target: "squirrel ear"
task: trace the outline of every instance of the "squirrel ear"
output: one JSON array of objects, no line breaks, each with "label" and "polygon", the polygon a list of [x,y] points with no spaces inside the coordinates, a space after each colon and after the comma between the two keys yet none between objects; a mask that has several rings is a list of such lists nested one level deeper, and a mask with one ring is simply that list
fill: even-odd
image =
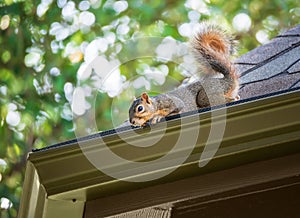
[{"label": "squirrel ear", "polygon": [[151,99],[150,98],[146,92],[142,93],[141,97],[142,101],[144,101],[149,104],[151,103]]}]

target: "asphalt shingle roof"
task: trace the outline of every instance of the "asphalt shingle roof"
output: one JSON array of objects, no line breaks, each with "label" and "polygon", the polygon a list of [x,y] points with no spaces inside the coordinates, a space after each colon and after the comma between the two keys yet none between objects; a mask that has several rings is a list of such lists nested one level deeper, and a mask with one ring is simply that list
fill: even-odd
[{"label": "asphalt shingle roof", "polygon": [[280,91],[300,87],[300,25],[295,27],[284,33],[279,35],[268,43],[253,50],[242,56],[235,62],[238,70],[241,76],[240,79],[241,87],[239,93],[242,99],[246,99],[248,98]]}]

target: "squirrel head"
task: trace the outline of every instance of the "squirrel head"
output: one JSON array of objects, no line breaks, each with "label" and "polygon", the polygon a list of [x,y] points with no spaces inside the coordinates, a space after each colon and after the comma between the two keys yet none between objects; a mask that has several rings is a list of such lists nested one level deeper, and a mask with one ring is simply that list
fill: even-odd
[{"label": "squirrel head", "polygon": [[135,99],[131,106],[129,110],[129,120],[131,124],[131,125],[138,126],[144,126],[153,116],[155,112],[155,107],[154,107],[152,99],[148,96],[148,94],[144,92],[141,96],[140,98]]}]

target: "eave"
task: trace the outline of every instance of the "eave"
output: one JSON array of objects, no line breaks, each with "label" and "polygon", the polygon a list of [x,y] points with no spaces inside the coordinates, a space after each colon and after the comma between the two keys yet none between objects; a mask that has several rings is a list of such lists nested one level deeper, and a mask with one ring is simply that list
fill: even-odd
[{"label": "eave", "polygon": [[[160,184],[164,184],[195,176],[208,175],[259,161],[283,157],[300,152],[300,118],[299,114],[300,108],[300,95],[299,88],[286,92],[250,99],[226,106],[226,114],[222,113],[213,117],[219,121],[221,125],[226,117],[226,128],[219,148],[217,152],[206,166],[199,168],[199,159],[203,152],[206,142],[212,123],[211,112],[219,112],[223,108],[216,108],[211,111],[202,111],[185,115],[180,118],[173,118],[167,121],[167,130],[165,134],[165,123],[160,123],[154,126],[151,133],[147,134],[149,127],[142,129],[125,129],[117,134],[101,135],[105,143],[99,143],[98,134],[81,139],[80,144],[88,147],[87,151],[96,155],[101,153],[103,146],[107,146],[114,152],[133,161],[147,161],[156,159],[168,153],[175,144],[172,143],[182,129],[187,133],[200,126],[200,133],[192,152],[181,166],[171,166],[176,170],[170,174],[160,179],[141,183],[128,182],[115,179],[98,170],[95,166],[91,164],[82,151],[77,139],[60,146],[56,146],[29,153],[24,186],[24,191],[19,212],[19,217],[45,218],[50,217],[83,217],[85,204],[90,201],[146,188]],[[154,139],[157,134],[163,134],[163,138],[154,145],[148,148],[140,148],[129,145],[130,142],[141,143],[146,143]],[[161,168],[154,171],[144,171],[131,177],[141,179],[166,171],[170,168]],[[117,171],[125,166],[105,166]],[[178,157],[186,151],[181,150],[177,152],[174,158]],[[152,202],[155,203],[168,203],[168,199],[166,202]],[[184,141],[188,145],[190,141]]]}]

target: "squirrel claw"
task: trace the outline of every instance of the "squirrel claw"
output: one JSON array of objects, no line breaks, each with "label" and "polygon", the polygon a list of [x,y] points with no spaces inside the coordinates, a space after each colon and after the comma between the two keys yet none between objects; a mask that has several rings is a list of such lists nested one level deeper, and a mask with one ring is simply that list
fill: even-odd
[{"label": "squirrel claw", "polygon": [[158,115],[158,116],[153,117],[150,121],[151,124],[155,124],[162,121],[164,118],[164,116],[162,116]]}]

